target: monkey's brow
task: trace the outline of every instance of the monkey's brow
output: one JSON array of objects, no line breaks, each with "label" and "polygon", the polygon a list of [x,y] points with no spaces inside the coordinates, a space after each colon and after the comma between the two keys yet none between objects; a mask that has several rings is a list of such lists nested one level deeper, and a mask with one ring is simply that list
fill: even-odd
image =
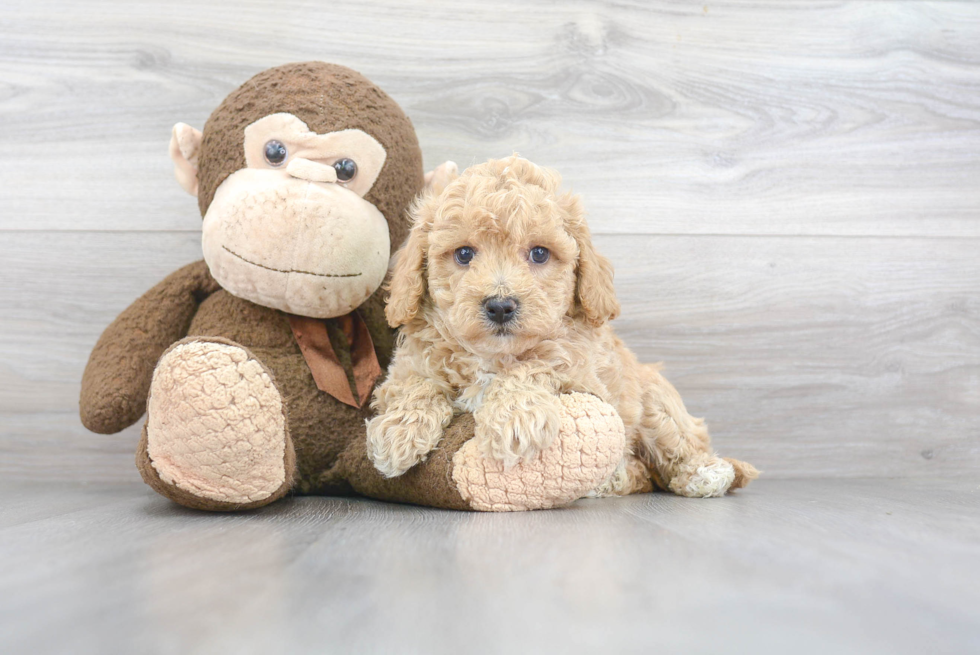
[{"label": "monkey's brow", "polygon": [[295,273],[321,277],[336,278],[358,277],[363,273],[337,274],[330,274],[318,273],[294,269],[279,269],[271,267],[249,260],[228,248],[226,245],[221,247],[234,256],[252,265],[275,272],[286,273]]}]

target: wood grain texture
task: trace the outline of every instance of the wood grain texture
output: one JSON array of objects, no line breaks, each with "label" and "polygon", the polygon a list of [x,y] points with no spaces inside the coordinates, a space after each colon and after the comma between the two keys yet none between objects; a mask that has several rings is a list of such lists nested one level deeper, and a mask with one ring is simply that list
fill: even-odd
[{"label": "wood grain texture", "polygon": [[614,260],[624,312],[618,330],[643,359],[664,361],[692,411],[707,417],[721,450],[757,463],[772,477],[939,475],[976,472],[980,459],[980,4],[969,2],[775,0],[702,3],[651,1],[353,3],[273,2],[84,2],[8,0],[0,10],[0,135],[10,149],[0,166],[0,477],[131,481],[135,430],[111,438],[87,434],[76,419],[80,371],[99,333],[127,304],[179,265],[201,257],[196,203],[176,186],[166,151],[170,128],[179,119],[199,126],[227,93],[260,69],[290,61],[326,58],[361,70],[397,98],[416,126],[428,168],[450,158],[464,165],[515,151],[560,170],[569,186],[583,193],[600,249]]},{"label": "wood grain texture", "polygon": [[175,653],[422,653],[603,652],[869,654],[972,653],[980,647],[980,525],[975,480],[874,480],[760,481],[733,497],[698,501],[661,494],[578,502],[565,510],[506,515],[448,512],[365,501],[323,498],[289,499],[258,511],[234,515],[202,514],[177,507],[141,485],[85,486],[25,484],[0,486],[0,649],[5,653]]},{"label": "wood grain texture", "polygon": [[549,2],[499,1],[332,3],[329,9],[311,2],[128,2],[123,12],[115,2],[7,0],[0,26],[0,125],[5,141],[29,145],[26,152],[0,159],[0,226],[8,229],[193,230],[198,225],[193,203],[174,184],[165,154],[170,127],[179,120],[200,126],[223,96],[254,73],[276,63],[321,58],[356,67],[400,101],[417,126],[429,168],[449,158],[465,165],[515,151],[561,170],[570,185],[587,195],[597,233],[654,233],[980,236],[980,159],[980,12],[974,2],[844,2],[779,0],[707,3],[634,0],[630,2]]}]

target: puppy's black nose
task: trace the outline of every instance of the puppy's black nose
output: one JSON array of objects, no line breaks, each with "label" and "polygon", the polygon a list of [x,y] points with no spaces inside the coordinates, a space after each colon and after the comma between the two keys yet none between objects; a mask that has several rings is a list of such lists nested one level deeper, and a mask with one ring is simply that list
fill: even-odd
[{"label": "puppy's black nose", "polygon": [[518,302],[516,298],[508,297],[495,296],[487,298],[483,301],[484,311],[489,320],[499,325],[503,325],[512,320],[516,315],[518,307]]}]

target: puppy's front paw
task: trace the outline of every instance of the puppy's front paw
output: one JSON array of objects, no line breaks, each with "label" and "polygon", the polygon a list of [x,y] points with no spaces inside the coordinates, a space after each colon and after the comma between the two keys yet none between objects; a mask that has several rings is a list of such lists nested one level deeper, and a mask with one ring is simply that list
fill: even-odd
[{"label": "puppy's front paw", "polygon": [[539,393],[516,395],[507,399],[485,404],[473,415],[476,423],[475,434],[479,449],[484,456],[500,461],[508,468],[522,460],[530,460],[541,451],[549,447],[557,435],[561,424],[561,405],[557,396],[543,392]]},{"label": "puppy's front paw", "polygon": [[416,464],[424,460],[426,455],[436,447],[442,436],[444,427],[452,419],[452,410],[448,403],[436,403],[433,407],[422,409],[394,409],[367,421],[367,451],[376,469],[388,478],[400,476]]}]

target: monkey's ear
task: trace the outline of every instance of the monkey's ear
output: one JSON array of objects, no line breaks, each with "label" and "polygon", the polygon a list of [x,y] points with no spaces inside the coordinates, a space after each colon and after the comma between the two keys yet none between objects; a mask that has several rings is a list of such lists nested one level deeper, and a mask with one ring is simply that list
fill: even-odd
[{"label": "monkey's ear", "polygon": [[182,188],[194,197],[198,196],[198,158],[203,135],[202,132],[184,123],[177,123],[173,129],[169,148],[169,152],[175,166],[175,175]]},{"label": "monkey's ear", "polygon": [[425,191],[435,196],[440,194],[450,182],[452,182],[459,174],[458,167],[453,161],[446,161],[435,169],[425,174],[424,178],[425,184]]}]

